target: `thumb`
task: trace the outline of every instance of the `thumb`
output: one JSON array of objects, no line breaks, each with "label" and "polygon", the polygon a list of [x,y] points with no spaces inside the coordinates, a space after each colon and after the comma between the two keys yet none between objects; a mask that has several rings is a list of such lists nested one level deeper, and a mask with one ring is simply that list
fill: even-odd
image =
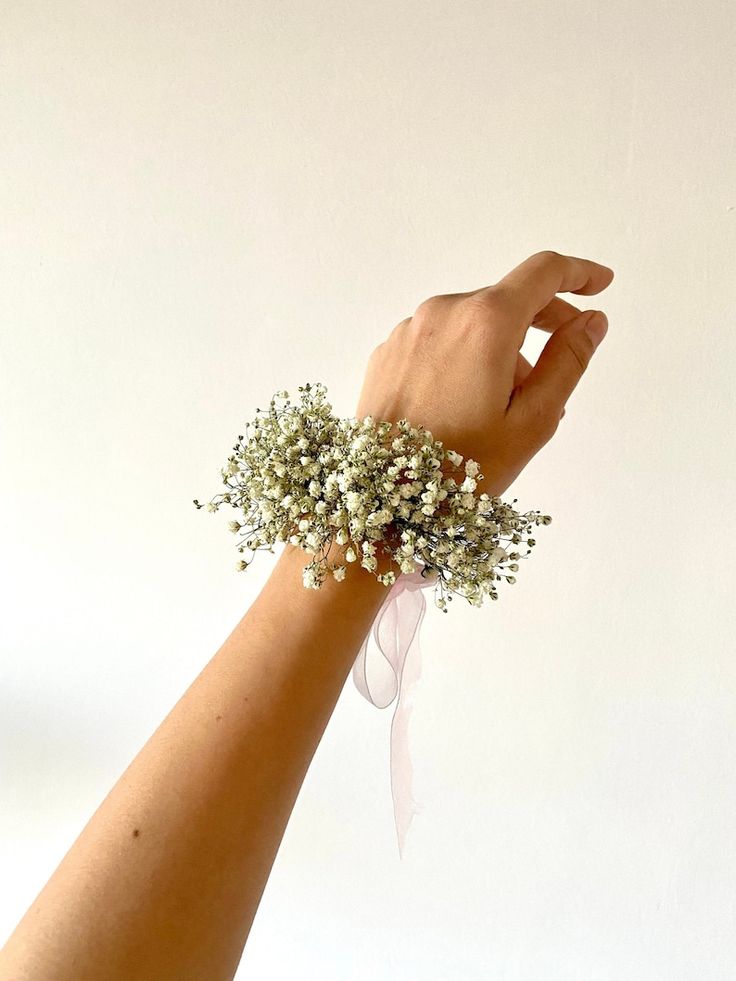
[{"label": "thumb", "polygon": [[520,386],[519,402],[534,405],[537,411],[557,420],[561,417],[565,404],[587,368],[598,345],[604,338],[608,328],[608,319],[602,311],[585,311],[553,331],[532,369]]}]

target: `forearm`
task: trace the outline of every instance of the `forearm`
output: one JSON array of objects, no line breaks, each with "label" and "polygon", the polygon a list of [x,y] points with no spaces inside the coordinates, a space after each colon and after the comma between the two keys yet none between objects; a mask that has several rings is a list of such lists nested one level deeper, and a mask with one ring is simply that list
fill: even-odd
[{"label": "forearm", "polygon": [[303,551],[286,546],[262,592],[229,637],[144,746],[81,833],[0,954],[0,979],[57,981],[165,979],[230,979],[235,972],[301,784],[365,635],[387,589],[355,564],[341,584],[329,577],[320,591],[304,589],[300,571],[309,559]]}]

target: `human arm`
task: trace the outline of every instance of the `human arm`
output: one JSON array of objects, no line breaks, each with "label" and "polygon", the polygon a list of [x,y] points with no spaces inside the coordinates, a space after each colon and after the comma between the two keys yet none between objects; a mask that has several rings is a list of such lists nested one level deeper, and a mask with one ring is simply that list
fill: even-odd
[{"label": "human arm", "polygon": [[260,594],[227,639],[138,754],[81,833],[0,954],[0,978],[16,981],[123,981],[183,979],[214,981],[233,977],[301,784],[347,677],[355,654],[387,589],[371,576],[352,566],[342,583],[330,578],[318,591],[304,589],[300,572],[308,559],[303,551],[287,545]]},{"label": "human arm", "polygon": [[[328,579],[319,591],[305,590],[300,579],[305,554],[286,546],[265,587],[236,628],[139,753],[85,827],[0,954],[0,978],[15,981],[86,981],[90,979],[226,979],[234,974],[299,789],[362,640],[384,596],[385,587],[354,565],[342,583]],[[586,260],[539,252],[494,286],[469,293],[433,297],[397,326],[371,357],[356,415],[421,424],[449,447],[480,462],[488,492],[499,496],[556,429],[566,401],[593,355],[593,345],[584,332],[586,315],[554,296],[558,292],[598,293],[612,281],[612,270]],[[534,369],[518,353],[530,323],[552,334]]]}]

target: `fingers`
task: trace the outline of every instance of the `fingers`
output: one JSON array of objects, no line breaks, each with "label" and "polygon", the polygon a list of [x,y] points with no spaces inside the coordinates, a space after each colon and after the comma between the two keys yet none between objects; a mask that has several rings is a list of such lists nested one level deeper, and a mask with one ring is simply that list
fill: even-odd
[{"label": "fingers", "polygon": [[550,251],[542,251],[533,255],[513,269],[496,284],[470,293],[453,295],[452,299],[464,299],[469,301],[473,317],[493,328],[488,337],[489,356],[493,359],[494,368],[503,384],[510,384],[520,350],[530,323],[547,331],[554,331],[579,313],[578,308],[555,296],[559,292],[569,292],[587,295],[599,293],[610,284],[614,276],[613,270],[591,260],[565,255]]},{"label": "fingers", "polygon": [[553,300],[539,311],[532,320],[531,325],[550,333],[579,315],[582,311],[574,305],[556,296]]},{"label": "fingers", "polygon": [[560,292],[569,292],[586,295],[598,294],[610,284],[614,277],[613,269],[587,259],[563,255],[550,251],[542,251],[531,256],[509,272],[492,289],[500,289],[502,294],[508,301],[517,317],[525,326],[531,323],[540,311]]},{"label": "fingers", "polygon": [[541,423],[552,426],[561,418],[565,404],[586,370],[596,348],[594,342],[585,330],[598,316],[607,324],[606,314],[596,311],[585,311],[553,331],[534,366],[522,382],[514,391],[506,415],[513,415],[524,425]]},{"label": "fingers", "polygon": [[[561,299],[556,297],[537,313],[531,325],[550,333],[572,320],[581,314],[580,308]],[[533,367],[519,353],[519,359],[529,367],[521,375],[517,372],[514,382],[515,387],[525,380]],[[563,418],[566,410],[563,405],[559,419]]]},{"label": "fingers", "polygon": [[[451,317],[454,310],[462,314],[461,320],[484,331],[484,354],[502,391],[513,393],[506,411],[521,404],[525,390],[528,403],[536,396],[544,402],[551,418],[558,422],[564,413],[564,404],[585,370],[594,350],[592,343],[581,331],[592,313],[581,314],[577,307],[556,296],[560,291],[592,296],[605,289],[614,279],[613,269],[591,260],[543,250],[531,256],[514,268],[495,285],[473,291],[432,297],[418,307],[412,320],[431,319],[443,314]],[[519,354],[529,325],[536,326],[552,334],[533,371]]]},{"label": "fingers", "polygon": [[[550,333],[579,315],[582,311],[577,307],[556,296],[550,303],[539,312],[531,325]],[[530,369],[524,373],[524,377],[514,382],[515,386],[525,379],[532,369],[529,363],[525,362]],[[560,420],[564,417],[566,409],[563,407],[560,416]],[[521,355],[518,356],[525,361]]]}]

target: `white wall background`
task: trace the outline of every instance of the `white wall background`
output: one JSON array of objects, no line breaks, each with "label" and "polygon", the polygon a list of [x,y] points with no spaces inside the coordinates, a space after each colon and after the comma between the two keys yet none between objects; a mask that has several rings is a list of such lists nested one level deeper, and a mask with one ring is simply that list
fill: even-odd
[{"label": "white wall background", "polygon": [[[403,864],[398,860],[389,783],[389,710],[377,711],[348,682],[304,784],[247,945],[239,977],[367,981],[732,979],[736,968],[736,682],[733,549],[736,196],[736,22],[730,2],[314,2],[134,2],[0,2],[0,378],[2,502],[0,933],[7,937],[108,790],[254,599],[274,563],[269,555],[240,575],[225,516],[196,511],[191,501],[213,496],[234,435],[275,390],[322,379],[338,412],[353,414],[368,352],[426,296],[487,286],[531,253],[548,248],[612,265],[617,278],[599,300],[566,299],[608,311],[610,332],[571,400],[558,433],[504,496],[554,515],[528,562],[494,605],[429,612],[423,630],[423,669],[409,735],[420,815],[413,820]],[[533,361],[548,336],[532,329],[523,351]]]}]

